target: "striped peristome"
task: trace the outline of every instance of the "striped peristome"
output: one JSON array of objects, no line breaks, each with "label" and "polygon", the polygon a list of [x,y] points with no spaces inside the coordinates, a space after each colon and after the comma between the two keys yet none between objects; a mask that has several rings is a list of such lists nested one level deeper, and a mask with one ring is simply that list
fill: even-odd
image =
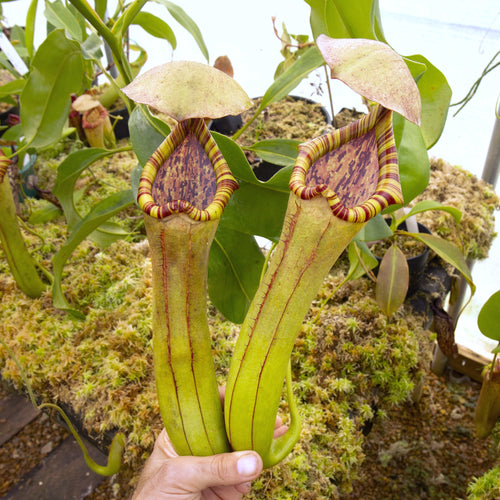
[{"label": "striped peristome", "polygon": [[5,176],[6,176],[9,165],[12,163],[12,159],[11,161],[0,149],[0,184],[2,183]]},{"label": "striped peristome", "polygon": [[[366,222],[390,205],[404,203],[399,179],[397,154],[392,126],[392,111],[377,104],[371,112],[359,120],[342,128],[316,138],[299,146],[299,153],[291,176],[289,187],[298,197],[307,200],[321,195],[326,198],[334,215],[340,219],[350,222]],[[364,136],[369,138],[369,134],[373,135],[378,163],[378,177],[374,191],[369,197],[353,207],[347,207],[341,198],[327,182],[322,182],[310,186],[306,186],[306,177],[311,168],[317,161],[341,147]],[[349,189],[353,191],[367,189],[362,183],[370,176],[365,175],[363,161],[355,165],[357,170],[358,185],[350,180]]]},{"label": "striped peristome", "polygon": [[[184,213],[196,221],[204,221],[216,219],[220,217],[232,193],[239,187],[218,147],[211,135],[203,119],[193,118],[178,123],[171,133],[156,150],[144,166],[140,180],[137,199],[139,205],[144,212],[154,218],[162,219],[176,213]],[[173,153],[191,133],[202,147],[212,166],[215,179],[215,190],[213,198],[205,208],[197,208],[192,202],[185,199],[172,199],[163,203],[157,203],[154,198],[153,187],[159,171],[162,166]]]}]

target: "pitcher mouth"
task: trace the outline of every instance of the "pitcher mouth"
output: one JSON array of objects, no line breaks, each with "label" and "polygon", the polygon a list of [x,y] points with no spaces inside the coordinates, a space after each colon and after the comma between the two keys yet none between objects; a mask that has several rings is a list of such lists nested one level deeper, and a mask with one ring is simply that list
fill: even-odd
[{"label": "pitcher mouth", "polygon": [[[300,145],[297,160],[292,172],[289,187],[294,194],[305,200],[320,196],[326,197],[332,213],[338,218],[350,222],[366,222],[392,204],[403,204],[403,198],[399,178],[397,154],[392,126],[392,111],[377,104],[370,113],[353,123]],[[345,149],[350,142],[364,140],[362,146],[366,149],[354,159],[349,157]]]},{"label": "pitcher mouth", "polygon": [[[140,179],[137,200],[142,211],[153,218],[162,219],[170,215],[183,213],[196,221],[219,219],[233,192],[237,189],[238,185],[218,147],[211,135],[203,119],[194,118],[179,122],[172,132],[157,149],[144,166]],[[201,168],[195,172],[196,179],[183,177],[183,173],[195,167],[193,159],[195,155]],[[162,182],[159,176],[163,175],[166,181]],[[173,156],[177,151],[179,158]],[[172,164],[167,164],[170,158]]]}]

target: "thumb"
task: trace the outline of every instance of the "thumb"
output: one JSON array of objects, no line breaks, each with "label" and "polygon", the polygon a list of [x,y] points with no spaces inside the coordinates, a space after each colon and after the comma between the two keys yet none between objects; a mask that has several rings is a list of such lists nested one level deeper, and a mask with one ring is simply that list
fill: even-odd
[{"label": "thumb", "polygon": [[177,468],[177,477],[184,478],[184,487],[189,490],[194,491],[201,491],[207,488],[217,486],[233,486],[248,482],[256,478],[261,472],[263,468],[262,459],[258,453],[251,451],[242,451],[203,457],[178,457],[170,461],[170,469]]}]

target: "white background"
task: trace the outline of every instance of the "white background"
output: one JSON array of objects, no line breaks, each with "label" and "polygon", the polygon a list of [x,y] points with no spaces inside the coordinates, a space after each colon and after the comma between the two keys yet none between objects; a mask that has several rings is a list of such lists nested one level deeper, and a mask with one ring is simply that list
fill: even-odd
[{"label": "white background", "polygon": [[[422,54],[444,73],[453,91],[452,103],[462,99],[490,60],[500,48],[500,3],[496,0],[422,0],[418,2],[406,0],[379,0],[386,40],[402,55]],[[251,97],[262,95],[272,81],[275,68],[281,60],[280,43],[273,32],[272,17],[276,17],[276,24],[280,32],[282,23],[286,24],[288,31],[295,34],[310,34],[308,5],[302,0],[254,0],[250,3],[227,0],[177,0],[177,4],[181,6],[199,26],[210,54],[210,65],[218,55],[229,55],[235,70],[235,78]],[[495,118],[495,107],[500,94],[500,67],[486,77],[472,101],[457,117],[450,116],[440,142],[430,150],[430,155],[443,158],[453,164],[460,165],[477,175],[481,176]],[[478,289],[474,300],[465,316],[460,322],[457,334],[459,341],[480,352],[485,350],[482,336],[477,334],[476,317],[481,305],[492,293],[500,288],[500,241],[496,241],[488,259],[475,265],[473,274]],[[186,59],[206,62],[192,38],[170,16],[164,7],[156,4],[147,4],[146,9],[164,19],[173,29],[178,39],[178,48],[173,52],[167,42],[152,39],[139,28],[132,28],[131,37],[147,50],[149,58],[144,69],[169,61]],[[2,4],[7,23],[24,24],[28,0],[19,0]],[[326,93],[321,97],[315,91],[325,75],[319,71],[293,92],[328,104]],[[344,106],[361,107],[360,99],[338,83],[334,84],[334,103],[336,110]],[[35,43],[40,44],[45,35],[43,14],[44,4],[40,1]]]}]

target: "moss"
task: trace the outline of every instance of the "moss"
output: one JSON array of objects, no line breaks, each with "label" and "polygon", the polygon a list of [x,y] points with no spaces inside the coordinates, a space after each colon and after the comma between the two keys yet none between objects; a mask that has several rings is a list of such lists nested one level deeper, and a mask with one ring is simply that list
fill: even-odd
[{"label": "moss", "polygon": [[500,209],[500,201],[492,186],[479,179],[469,172],[457,166],[453,166],[441,159],[431,159],[431,175],[428,187],[414,202],[420,201],[425,199],[437,201],[443,204],[453,206],[463,213],[461,222],[457,225],[451,215],[435,211],[419,215],[418,220],[429,228],[433,233],[443,236],[457,244],[463,251],[466,257],[473,260],[479,260],[487,258],[489,249],[495,236],[495,211]]},{"label": "moss", "polygon": [[[151,266],[144,244],[129,240],[117,242],[103,250],[88,241],[81,244],[72,255],[64,271],[63,288],[70,303],[87,315],[85,321],[78,321],[53,308],[49,290],[38,300],[27,300],[17,289],[9,274],[0,249],[0,334],[17,356],[36,391],[46,400],[69,404],[84,417],[84,425],[93,436],[118,427],[128,436],[125,460],[128,466],[138,472],[162,426],[157,405],[151,354]],[[408,403],[430,359],[430,335],[408,308],[403,308],[388,319],[381,312],[374,299],[373,283],[364,278],[347,283],[331,298],[331,293],[347,274],[347,259],[341,260],[326,280],[312,305],[299,335],[292,357],[294,391],[302,420],[302,436],[290,455],[282,463],[267,471],[257,480],[250,498],[301,498],[305,499],[338,498],[341,493],[349,491],[362,466],[364,431],[373,419],[383,419],[390,408]],[[239,328],[226,321],[209,305],[208,311],[219,382],[224,384]],[[26,233],[29,248],[36,252],[42,264],[50,269],[52,256],[69,236],[60,218],[36,227],[39,237]],[[93,170],[100,180],[94,180],[90,172],[83,187],[89,202],[95,192],[96,200],[110,190],[120,189],[122,180],[115,184],[115,177],[127,177],[134,160],[128,163],[118,157],[116,161],[103,162]],[[476,214],[467,225],[471,230],[466,237],[444,218],[436,223],[460,238],[471,251],[484,254],[492,237],[492,228],[479,226]],[[21,387],[21,378],[13,362],[0,347],[0,369],[2,377]],[[498,200],[487,188],[483,215],[490,226]],[[43,177],[50,183],[58,163],[48,163]],[[287,405],[284,400],[280,411],[286,417]],[[446,197],[436,200],[453,205]]]},{"label": "moss", "polygon": [[[328,126],[320,104],[311,103],[301,99],[296,99],[289,96],[280,101],[270,104],[246,130],[238,139],[238,143],[244,147],[248,147],[259,141],[276,138],[306,141],[324,133],[330,126]],[[244,123],[253,116],[261,100],[260,98],[254,100],[254,106],[242,114],[242,118]]]},{"label": "moss", "polygon": [[476,479],[469,485],[467,498],[470,500],[495,500],[500,498],[500,466],[498,466],[493,468],[481,477]]},{"label": "moss", "polygon": [[[69,294],[74,304],[86,308],[86,321],[80,322],[52,308],[48,291],[40,300],[30,301],[21,295],[10,280],[2,281],[3,298],[0,315],[4,320],[0,329],[2,337],[18,357],[34,388],[44,399],[71,404],[73,409],[84,416],[86,428],[93,434],[114,428],[123,428],[128,435],[127,461],[139,458],[153,442],[155,434],[161,427],[154,386],[150,342],[151,313],[150,278],[150,267],[141,250],[121,240],[114,244],[105,252],[99,252],[90,244],[83,244],[68,267],[65,288],[73,292]],[[17,368],[1,349],[2,377],[21,387],[21,380]],[[149,278],[143,276],[144,271]]]},{"label": "moss", "polygon": [[[0,333],[19,359],[34,388],[44,399],[69,404],[84,417],[84,425],[93,436],[118,427],[128,436],[126,463],[138,470],[162,426],[157,406],[151,355],[151,267],[142,245],[119,241],[102,251],[88,241],[80,245],[65,268],[64,287],[70,303],[86,313],[85,321],[78,321],[52,308],[49,291],[39,300],[28,300],[21,295],[10,278],[3,275],[0,285],[3,298],[0,308]],[[389,322],[380,312],[373,298],[372,285],[366,280],[348,284],[322,309],[317,322],[313,322],[321,303],[344,276],[342,265],[324,284],[301,331],[292,359],[295,389],[303,424],[302,436],[291,455],[274,469],[265,472],[256,485],[253,498],[335,498],[339,492],[348,490],[362,462],[363,424],[379,413],[377,409],[405,402],[411,391],[411,379],[420,362],[419,343],[426,343],[426,334],[416,320],[409,322],[405,311]],[[221,384],[225,380],[238,327],[224,320],[210,305],[208,311],[213,336],[214,356]],[[20,387],[21,381],[16,366],[0,348],[1,376]],[[286,416],[286,401],[281,409]]]}]

